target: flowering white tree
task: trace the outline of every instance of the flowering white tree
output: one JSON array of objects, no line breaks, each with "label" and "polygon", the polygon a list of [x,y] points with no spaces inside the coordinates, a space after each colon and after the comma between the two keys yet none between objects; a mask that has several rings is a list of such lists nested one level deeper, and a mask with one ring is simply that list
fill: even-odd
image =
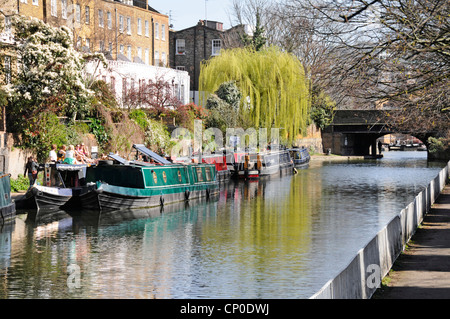
[{"label": "flowering white tree", "polygon": [[16,43],[18,63],[18,72],[8,91],[16,103],[21,102],[17,106],[22,113],[33,116],[50,107],[52,111],[65,113],[65,115],[71,115],[79,111],[85,110],[92,95],[91,91],[87,89],[83,81],[82,71],[85,58],[73,47],[72,31],[66,27],[54,28],[35,18],[28,19],[22,16],[15,16],[13,20],[14,30],[14,36]]},{"label": "flowering white tree", "polygon": [[[26,146],[37,147],[39,143],[49,143],[48,139],[42,141],[42,134],[45,130],[44,126],[47,121],[48,114],[73,118],[80,114],[88,112],[92,105],[93,92],[87,88],[83,80],[83,68],[86,58],[92,58],[92,56],[84,56],[74,49],[72,31],[66,27],[54,28],[40,20],[34,18],[30,19],[22,16],[14,16],[12,21],[17,62],[17,72],[13,75],[11,83],[5,86],[5,90],[8,94],[10,101],[7,111],[12,130],[22,135],[22,140]],[[102,54],[95,58],[103,58]]]}]

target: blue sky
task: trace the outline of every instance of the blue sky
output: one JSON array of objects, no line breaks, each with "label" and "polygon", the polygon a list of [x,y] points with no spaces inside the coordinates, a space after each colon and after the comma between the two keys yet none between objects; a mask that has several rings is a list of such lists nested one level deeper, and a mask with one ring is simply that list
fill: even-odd
[{"label": "blue sky", "polygon": [[224,29],[230,28],[230,24],[228,14],[231,8],[232,0],[206,0],[206,15],[205,12],[205,0],[150,0],[148,4],[161,13],[171,16],[172,20],[171,21],[174,30],[181,30],[196,25],[199,20],[205,19],[205,14],[208,20],[219,21],[224,23]]}]

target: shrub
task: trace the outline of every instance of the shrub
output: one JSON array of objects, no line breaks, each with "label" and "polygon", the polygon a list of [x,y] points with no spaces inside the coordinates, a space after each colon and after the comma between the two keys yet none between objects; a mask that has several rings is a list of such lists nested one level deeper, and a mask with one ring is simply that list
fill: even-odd
[{"label": "shrub", "polygon": [[11,178],[10,182],[11,186],[11,192],[16,192],[29,189],[28,188],[30,183],[28,178],[23,176],[24,175],[19,175],[17,179],[15,179]]}]

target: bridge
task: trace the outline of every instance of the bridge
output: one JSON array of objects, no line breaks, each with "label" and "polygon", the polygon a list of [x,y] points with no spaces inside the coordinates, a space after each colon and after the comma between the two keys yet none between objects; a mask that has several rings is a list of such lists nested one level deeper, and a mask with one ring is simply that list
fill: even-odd
[{"label": "bridge", "polygon": [[[385,120],[384,110],[339,110],[335,112],[333,123],[322,131],[322,142],[325,150],[330,150],[334,154],[348,156],[363,156],[375,158],[379,157],[377,151],[376,140],[380,137],[389,134],[399,133],[410,134],[411,132],[395,130],[388,126]],[[424,134],[416,138],[425,142],[429,135]]]}]

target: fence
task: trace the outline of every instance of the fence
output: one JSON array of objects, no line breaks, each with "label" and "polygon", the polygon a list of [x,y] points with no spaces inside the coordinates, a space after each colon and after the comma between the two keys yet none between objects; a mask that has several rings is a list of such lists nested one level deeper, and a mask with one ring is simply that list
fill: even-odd
[{"label": "fence", "polygon": [[450,161],[446,165],[439,173],[429,184],[426,189],[419,193],[411,203],[397,215],[363,248],[359,251],[354,259],[337,276],[326,283],[311,299],[366,299],[370,298],[379,286],[383,277],[386,276],[396,260],[437,198],[444,187],[449,177]]}]

